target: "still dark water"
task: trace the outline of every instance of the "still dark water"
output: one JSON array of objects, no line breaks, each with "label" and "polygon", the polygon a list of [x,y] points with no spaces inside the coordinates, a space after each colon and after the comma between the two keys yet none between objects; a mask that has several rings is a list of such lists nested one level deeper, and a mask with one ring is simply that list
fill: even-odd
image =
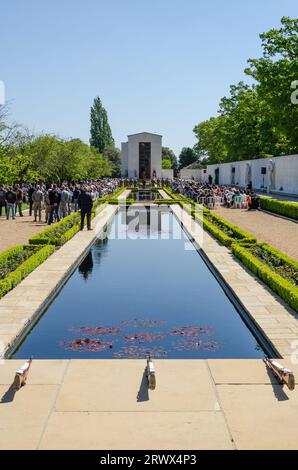
[{"label": "still dark water", "polygon": [[[263,357],[264,353],[254,337],[242,320],[237,311],[201,258],[197,251],[193,249],[175,217],[167,208],[155,208],[154,217],[147,212],[143,213],[144,226],[137,224],[132,214],[128,219],[128,227],[125,208],[119,211],[110,227],[109,239],[105,241],[98,240],[15,354],[14,358],[27,358],[31,355],[35,358],[110,358],[118,357],[143,358],[150,352],[153,357],[170,358],[254,358]],[[149,239],[149,224],[153,219],[157,222],[152,226]]]}]

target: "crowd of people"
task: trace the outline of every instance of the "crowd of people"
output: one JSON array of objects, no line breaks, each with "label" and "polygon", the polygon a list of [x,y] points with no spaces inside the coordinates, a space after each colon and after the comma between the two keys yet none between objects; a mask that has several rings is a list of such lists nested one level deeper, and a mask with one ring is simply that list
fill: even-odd
[{"label": "crowd of people", "polygon": [[259,208],[259,196],[253,192],[252,183],[250,182],[244,190],[234,186],[225,186],[199,182],[194,180],[185,180],[177,178],[176,179],[167,181],[167,183],[175,193],[180,193],[200,204],[202,204],[210,208],[214,208],[217,204],[229,208],[246,208],[249,210]]},{"label": "crowd of people", "polygon": [[[51,225],[54,221],[58,221],[79,209],[84,209],[84,204],[90,206],[90,200],[94,201],[103,196],[112,192],[118,188],[120,183],[119,179],[110,178],[106,178],[101,180],[92,182],[49,184],[44,183],[38,184],[17,184],[13,186],[0,185],[0,218],[3,214],[8,219],[15,219],[17,215],[23,218],[23,208],[25,203],[29,211],[29,216],[34,215],[34,222],[42,222],[42,215],[44,211],[44,218],[43,222]],[[88,194],[88,204],[85,195]]]}]

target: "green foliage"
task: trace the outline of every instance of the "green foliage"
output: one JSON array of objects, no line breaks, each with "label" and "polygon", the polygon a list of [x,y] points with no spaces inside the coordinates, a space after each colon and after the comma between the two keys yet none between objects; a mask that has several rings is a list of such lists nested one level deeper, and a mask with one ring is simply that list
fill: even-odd
[{"label": "green foliage", "polygon": [[172,204],[177,204],[177,201],[176,201],[172,199],[158,198],[154,200],[154,204],[160,205],[163,204],[171,205]]},{"label": "green foliage", "polygon": [[69,230],[73,229],[71,233],[75,234],[79,230],[80,226],[80,212],[77,212],[68,216],[64,218],[59,222],[34,235],[34,236],[29,239],[29,244],[36,245],[44,245],[49,244],[57,246],[61,246],[66,241],[64,236]]},{"label": "green foliage", "polygon": [[[242,261],[245,266],[249,269],[291,306],[292,308],[298,312],[298,288],[279,274],[275,272],[266,264],[255,256],[244,246],[234,243],[236,244],[232,244],[232,251],[235,256]],[[285,260],[285,264],[290,259],[278,251],[278,257]],[[269,247],[276,255],[277,251]],[[268,244],[265,249],[268,250]]]},{"label": "green foliage", "polygon": [[252,59],[248,61],[249,67],[244,71],[255,79],[256,83],[250,87],[242,82],[230,87],[230,96],[222,98],[220,104],[219,115],[196,125],[194,131],[198,141],[195,147],[201,159],[207,157],[207,163],[221,163],[231,161],[275,156],[279,155],[297,153],[298,149],[298,106],[291,103],[291,83],[298,78],[298,19],[282,18],[280,29],[275,29],[260,35],[262,41],[263,55],[260,59]]},{"label": "green foliage", "polygon": [[264,244],[253,245],[247,249],[251,252],[251,253],[267,265],[273,270],[293,284],[298,286],[298,262],[295,260],[285,255],[279,251],[273,248],[269,245],[262,243]]},{"label": "green foliage", "polygon": [[197,156],[195,150],[189,147],[184,147],[181,152],[179,156],[179,169],[181,169],[193,163],[197,160]]},{"label": "green foliage", "polygon": [[171,169],[172,167],[172,165],[171,160],[165,159],[163,159],[162,162],[162,169]]},{"label": "green foliage", "polygon": [[120,178],[121,174],[121,153],[119,149],[115,147],[108,147],[104,149],[103,154],[108,160],[111,164],[112,165],[112,169],[111,176],[114,178]]},{"label": "green foliage", "polygon": [[109,125],[108,120],[107,112],[103,106],[99,97],[96,97],[91,108],[90,115],[90,119],[91,125],[90,132],[91,136],[90,141],[90,145],[97,149],[101,154],[107,147],[114,147],[114,138],[113,140],[111,129]]},{"label": "green foliage", "polygon": [[24,245],[19,245],[11,248],[0,254],[0,280],[6,277],[9,272],[13,271],[22,263],[36,252],[38,248]]},{"label": "green foliage", "polygon": [[112,164],[107,156],[103,156],[95,149],[90,147],[78,139],[65,140],[54,136],[44,135],[33,139],[28,143],[17,146],[0,147],[0,184],[11,184],[20,180],[26,181],[37,180],[54,180],[58,181],[88,179],[98,179],[112,174]]},{"label": "green foliage", "polygon": [[178,165],[177,158],[173,151],[173,150],[168,147],[162,147],[162,160],[170,160],[171,162],[171,167],[169,168],[176,169],[177,169]]},{"label": "green foliage", "polygon": [[[5,252],[0,255],[0,263],[2,264],[6,262],[9,263],[12,256],[15,261],[10,265],[12,270],[7,273],[5,277],[0,280],[0,298],[2,297],[12,289],[18,284],[27,276],[38,266],[46,260],[55,250],[55,246],[44,246],[40,248],[21,246],[17,246]],[[18,256],[17,254],[18,252],[22,253],[26,252],[26,256],[28,253],[32,253],[31,256],[27,256],[22,263],[22,258],[18,258],[20,262],[18,265],[15,262]]]},{"label": "green foliage", "polygon": [[260,199],[260,208],[281,215],[297,220],[298,220],[298,203],[292,202],[283,201],[262,196]]}]

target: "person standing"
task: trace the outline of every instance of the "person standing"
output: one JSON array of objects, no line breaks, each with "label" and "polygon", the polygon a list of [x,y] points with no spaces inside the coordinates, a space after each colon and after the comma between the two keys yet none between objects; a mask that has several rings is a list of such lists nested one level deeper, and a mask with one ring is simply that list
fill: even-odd
[{"label": "person standing", "polygon": [[60,206],[61,214],[62,218],[64,218],[68,215],[68,204],[70,200],[70,194],[64,185],[61,187]]},{"label": "person standing", "polygon": [[75,188],[74,192],[73,190],[73,200],[74,208],[74,212],[77,212],[78,208],[78,199],[80,195],[81,191],[80,192],[80,187],[78,185]]},{"label": "person standing", "polygon": [[34,219],[36,223],[37,221],[37,215],[38,213],[39,221],[40,223],[41,221],[41,214],[43,198],[43,194],[41,190],[39,185],[36,186],[36,190],[32,195],[33,206],[34,214]]},{"label": "person standing", "polygon": [[7,211],[6,216],[8,221],[10,216],[10,211],[11,211],[13,221],[15,218],[15,206],[17,197],[16,194],[12,189],[13,188],[8,188],[8,190],[6,194],[6,201]]},{"label": "person standing", "polygon": [[0,187],[0,218],[2,215],[2,210],[4,207],[5,213],[7,213],[6,200],[6,191],[2,184]]},{"label": "person standing", "polygon": [[35,189],[31,183],[28,186],[28,194],[29,210],[29,216],[32,216],[33,202],[32,196],[35,191]]},{"label": "person standing", "polygon": [[85,215],[87,218],[87,229],[92,231],[91,226],[91,213],[93,205],[93,202],[91,194],[88,187],[84,187],[79,196],[78,200],[78,204],[81,211],[81,226],[80,230],[83,230],[84,226]]},{"label": "person standing", "polygon": [[56,221],[60,221],[59,209],[61,197],[61,195],[58,189],[56,184],[54,184],[52,188],[48,192],[51,209],[49,218],[48,223],[50,226],[53,222],[54,216],[55,214],[56,220]]},{"label": "person standing", "polygon": [[17,185],[15,186],[16,198],[16,212],[19,211],[20,218],[21,217],[23,217],[22,208],[23,201],[24,195],[23,191],[19,185]]}]

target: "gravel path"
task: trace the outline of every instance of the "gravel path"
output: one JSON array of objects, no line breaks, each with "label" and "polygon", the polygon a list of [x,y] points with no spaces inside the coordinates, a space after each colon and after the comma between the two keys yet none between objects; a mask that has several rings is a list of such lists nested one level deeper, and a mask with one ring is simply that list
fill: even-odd
[{"label": "gravel path", "polygon": [[298,260],[298,223],[297,223],[259,211],[250,211],[238,209],[229,209],[221,207],[214,211],[225,219],[238,226],[244,230],[256,236],[259,242],[266,242],[277,249],[285,253],[289,256]]},{"label": "gravel path", "polygon": [[[39,232],[45,228],[47,224],[41,223],[35,223],[33,217],[30,217],[26,211],[23,218],[17,216],[15,220],[11,220],[11,218],[8,222],[4,216],[0,217],[0,253],[9,248],[15,245],[28,243],[28,239],[34,234]],[[42,215],[44,216],[44,212]]]}]

